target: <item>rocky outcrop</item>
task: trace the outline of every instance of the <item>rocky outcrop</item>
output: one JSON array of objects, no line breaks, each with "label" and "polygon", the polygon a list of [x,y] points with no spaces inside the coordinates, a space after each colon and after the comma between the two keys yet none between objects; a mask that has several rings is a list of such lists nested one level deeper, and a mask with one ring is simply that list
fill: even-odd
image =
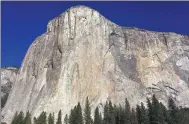
[{"label": "rocky outcrop", "polygon": [[8,97],[10,90],[11,92],[12,87],[14,84],[15,83],[18,70],[17,68],[13,67],[4,67],[6,68],[2,68],[0,69],[1,75],[1,106],[5,106],[3,105],[5,104]]},{"label": "rocky outcrop", "polygon": [[122,27],[115,24],[106,19],[96,11],[84,6],[77,6],[69,9],[56,18],[50,21],[47,26],[47,31],[39,37],[33,42],[28,50],[18,74],[15,84],[7,103],[2,112],[4,121],[10,122],[15,112],[21,110],[25,112],[28,110],[32,113],[32,116],[38,116],[42,111],[59,113],[60,108],[63,112],[63,116],[70,111],[71,108],[79,102],[83,106],[86,98],[88,95],[93,111],[96,106],[100,106],[109,100],[116,104],[120,103],[124,105],[124,98],[127,97],[133,107],[138,103],[146,101],[146,97],[151,97],[152,94],[156,94],[157,98],[166,104],[168,97],[173,97],[178,105],[183,106],[189,106],[189,41],[188,37],[174,33],[155,32],[133,28]]}]

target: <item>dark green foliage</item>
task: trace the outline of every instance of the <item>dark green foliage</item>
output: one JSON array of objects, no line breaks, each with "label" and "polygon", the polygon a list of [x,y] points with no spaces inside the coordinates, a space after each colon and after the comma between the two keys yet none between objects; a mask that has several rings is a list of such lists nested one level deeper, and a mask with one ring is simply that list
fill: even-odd
[{"label": "dark green foliage", "polygon": [[23,124],[24,117],[24,113],[21,111],[18,116],[17,123],[19,124]]},{"label": "dark green foliage", "polygon": [[141,124],[141,110],[139,105],[137,105],[136,110],[136,114],[138,123]]},{"label": "dark green foliage", "polygon": [[69,124],[69,121],[67,113],[64,119],[64,124]]},{"label": "dark green foliage", "polygon": [[189,124],[189,108],[180,108],[180,111],[178,112],[179,124]]},{"label": "dark green foliage", "polygon": [[[160,102],[156,99],[155,95],[154,94],[152,98],[150,101],[147,97],[147,108],[142,102],[141,104],[136,106],[136,111],[132,108],[131,110],[130,105],[127,99],[125,99],[125,107],[113,105],[111,101],[107,102],[104,106],[103,119],[98,107],[95,109],[94,118],[94,123],[91,117],[91,111],[90,104],[88,98],[86,100],[85,108],[84,110],[85,124],[189,124],[189,108],[182,108],[177,107],[173,99],[170,98],[168,104],[168,108],[167,108]],[[66,115],[64,119],[64,124],[84,124],[83,119],[82,113],[82,109],[80,103],[78,103],[71,111],[68,119],[68,115]],[[18,113],[16,112],[11,124],[31,124],[31,116],[29,112],[27,112],[25,118],[23,112]],[[42,112],[38,118],[34,117],[33,122],[35,124],[47,124],[45,120],[49,120],[48,121],[48,124],[54,124],[54,112],[53,115],[49,113],[48,119],[47,119],[46,114],[45,112]],[[62,116],[61,111],[61,109],[58,114],[57,123],[55,124],[63,124],[61,120]]]},{"label": "dark green foliage", "polygon": [[104,107],[104,117],[103,124],[109,124],[109,111],[108,104],[107,101]]},{"label": "dark green foliage", "polygon": [[125,117],[125,113],[124,108],[123,109],[121,105],[119,105],[118,111],[119,115],[118,113],[119,118],[118,116],[119,120],[117,123],[122,124],[124,124],[126,119]]},{"label": "dark green foliage", "polygon": [[115,124],[115,119],[114,110],[114,106],[113,108],[112,103],[113,102],[109,101],[108,112],[109,110],[108,114],[109,112],[109,122],[108,120],[109,124]]},{"label": "dark green foliage", "polygon": [[80,103],[78,103],[78,105],[73,108],[75,109],[71,109],[70,115],[69,118],[69,124],[83,124],[83,120],[82,111]]},{"label": "dark green foliage", "polygon": [[85,124],[92,124],[91,111],[90,104],[87,96],[85,105],[84,116]]},{"label": "dark green foliage", "polygon": [[[114,108],[111,102],[111,101],[108,102],[107,101],[104,107],[104,117],[103,124],[115,124],[116,122],[116,115],[117,117],[119,113],[120,114],[118,110],[118,107],[117,109],[115,105]],[[117,120],[118,122],[118,117]],[[120,117],[119,120],[120,122]]]},{"label": "dark green foliage", "polygon": [[[76,109],[76,113],[77,119],[76,117],[77,123],[78,124],[83,124],[83,122],[82,109],[80,104],[79,102]],[[92,122],[91,121],[91,123],[92,123]]]},{"label": "dark green foliage", "polygon": [[8,124],[5,122],[1,122],[1,124]]},{"label": "dark green foliage", "polygon": [[100,114],[99,118],[100,116],[100,124],[103,124],[103,121],[101,113]]},{"label": "dark green foliage", "polygon": [[163,124],[168,124],[168,112],[165,106],[160,102],[159,106],[160,104],[159,108],[160,110],[159,109],[160,117],[160,123]]},{"label": "dark green foliage", "polygon": [[149,99],[147,97],[147,102],[148,110],[148,114],[149,124],[152,124],[153,123],[153,119],[152,115],[153,111],[152,109],[152,105]]},{"label": "dark green foliage", "polygon": [[54,116],[50,113],[48,117],[48,124],[54,124]]},{"label": "dark green foliage", "polygon": [[120,115],[118,107],[115,105],[114,106],[114,114],[115,118],[114,116],[115,120],[115,124],[119,124],[120,122]]},{"label": "dark green foliage", "polygon": [[12,124],[24,124],[24,113],[21,111],[19,114],[16,112],[14,117],[11,123]]},{"label": "dark green foliage", "polygon": [[156,98],[155,95],[153,95],[152,100],[152,114],[151,112],[152,116],[152,119],[151,124],[159,124],[160,122],[160,114],[159,110],[160,110],[159,106],[159,102]]},{"label": "dark green foliage", "polygon": [[69,117],[69,124],[74,124],[74,115],[75,113],[73,109],[71,109]]},{"label": "dark green foliage", "polygon": [[131,116],[130,121],[131,119],[131,124],[138,124],[136,113],[134,109],[132,109],[131,112]]},{"label": "dark green foliage", "polygon": [[142,106],[137,105],[136,112],[137,114],[138,124],[148,124],[149,123],[148,120],[148,116],[147,111],[142,102],[141,105]]},{"label": "dark green foliage", "polygon": [[12,124],[17,124],[18,118],[18,113],[16,112],[11,123]]},{"label": "dark green foliage", "polygon": [[169,98],[168,104],[170,112],[169,120],[169,124],[178,124],[179,123],[178,120],[179,118],[178,113],[179,115],[178,109],[175,104],[174,100],[171,98]]},{"label": "dark green foliage", "polygon": [[122,108],[120,104],[119,109],[119,111],[120,115],[119,113],[120,117],[120,124],[124,124],[126,122],[125,119],[126,121],[125,116],[125,112],[123,108]]},{"label": "dark green foliage", "polygon": [[37,124],[37,118],[35,116],[33,119],[34,124]]},{"label": "dark green foliage", "polygon": [[126,97],[125,102],[125,115],[126,115],[125,119],[125,123],[127,124],[131,124],[131,111],[129,102]]},{"label": "dark green foliage", "polygon": [[26,114],[26,115],[23,121],[23,124],[32,124],[31,121],[31,113],[30,115],[29,110]]},{"label": "dark green foliage", "polygon": [[62,124],[62,118],[61,109],[58,114],[58,118],[56,124]]},{"label": "dark green foliage", "polygon": [[36,120],[35,124],[47,124],[46,121],[47,117],[46,116],[46,112],[43,111],[40,115]]},{"label": "dark green foliage", "polygon": [[142,123],[140,124],[148,124],[149,123],[148,119],[147,110],[144,105],[145,104],[141,103],[141,119]]},{"label": "dark green foliage", "polygon": [[102,124],[102,119],[101,121],[102,118],[100,113],[99,112],[99,108],[97,106],[95,110],[94,120],[94,124]]},{"label": "dark green foliage", "polygon": [[19,119],[21,123],[24,119],[24,113],[21,111],[18,116],[18,121]]}]

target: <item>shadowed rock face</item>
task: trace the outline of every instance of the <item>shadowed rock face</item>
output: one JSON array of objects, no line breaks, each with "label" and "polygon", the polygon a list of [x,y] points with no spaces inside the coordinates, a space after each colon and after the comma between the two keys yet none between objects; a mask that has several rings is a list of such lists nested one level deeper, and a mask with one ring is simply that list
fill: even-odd
[{"label": "shadowed rock face", "polygon": [[16,80],[16,76],[17,76],[18,69],[14,67],[4,67],[6,68],[2,68],[0,69],[1,73],[1,101],[2,99],[1,104],[3,103],[3,104],[5,103],[10,91],[11,91],[12,88]]},{"label": "shadowed rock face", "polygon": [[63,112],[63,116],[70,111],[73,106],[80,102],[83,108],[86,97],[89,97],[93,111],[96,106],[100,106],[109,100],[116,104],[120,103],[124,105],[124,98],[127,97],[133,107],[138,103],[146,101],[146,97],[150,97],[154,92],[158,99],[166,103],[169,96],[173,97],[180,106],[189,106],[189,40],[187,36],[171,33],[154,32],[135,28],[128,28],[119,26],[106,19],[96,11],[84,6],[77,6],[71,8],[56,18],[50,21],[47,26],[47,31],[35,40],[31,45],[27,52],[17,77],[16,84],[13,89],[7,103],[2,112],[5,121],[10,122],[15,112],[21,110],[25,112],[28,110],[32,113],[32,116],[38,116],[42,111],[58,113],[61,108]]}]

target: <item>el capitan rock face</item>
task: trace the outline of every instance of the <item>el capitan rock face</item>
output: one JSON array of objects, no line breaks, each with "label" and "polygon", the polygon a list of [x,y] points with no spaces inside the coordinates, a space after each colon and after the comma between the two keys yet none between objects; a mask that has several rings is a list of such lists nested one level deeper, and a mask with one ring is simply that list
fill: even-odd
[{"label": "el capitan rock face", "polygon": [[45,33],[40,36],[33,42],[28,50],[18,74],[15,85],[5,106],[2,112],[5,122],[10,122],[15,112],[21,110],[25,112],[29,110],[33,116],[38,116],[42,111],[58,113],[61,108],[63,116],[69,112],[71,108],[79,102],[83,105],[88,95],[93,110],[97,105],[100,106],[110,99],[114,103],[119,103],[124,104],[124,98],[127,97],[133,107],[138,103],[146,101],[146,96],[150,97],[154,92],[160,101],[166,103],[169,96],[173,97],[180,106],[189,106],[189,37],[173,33],[168,33],[156,32],[132,28],[122,27],[115,24],[106,19],[96,11],[84,6],[77,6],[69,9],[56,18],[49,22]]}]

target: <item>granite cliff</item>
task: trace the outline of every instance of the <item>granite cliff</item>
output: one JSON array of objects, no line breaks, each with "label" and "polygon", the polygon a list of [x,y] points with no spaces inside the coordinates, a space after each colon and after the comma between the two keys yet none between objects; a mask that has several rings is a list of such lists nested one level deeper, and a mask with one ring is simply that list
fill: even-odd
[{"label": "granite cliff", "polygon": [[168,97],[173,97],[179,106],[184,106],[189,107],[189,37],[173,33],[157,32],[144,30],[136,28],[121,27],[108,20],[96,11],[85,6],[77,6],[69,9],[48,23],[46,32],[40,36],[36,38],[29,48],[17,75],[16,82],[6,104],[2,112],[3,120],[9,123],[14,115],[15,111],[30,111],[33,116],[38,116],[42,111],[59,113],[60,108],[63,112],[63,116],[70,111],[71,108],[79,102],[83,106],[86,98],[88,95],[93,111],[96,106],[102,106],[109,98],[115,104],[119,103],[124,104],[124,98],[127,97],[133,107],[138,103],[146,101],[146,97],[151,97],[152,94],[156,94],[157,98],[165,104]]},{"label": "granite cliff", "polygon": [[1,75],[1,106],[3,107],[7,100],[9,94],[16,80],[17,72],[18,72],[18,68],[12,67],[5,67],[0,69]]}]

